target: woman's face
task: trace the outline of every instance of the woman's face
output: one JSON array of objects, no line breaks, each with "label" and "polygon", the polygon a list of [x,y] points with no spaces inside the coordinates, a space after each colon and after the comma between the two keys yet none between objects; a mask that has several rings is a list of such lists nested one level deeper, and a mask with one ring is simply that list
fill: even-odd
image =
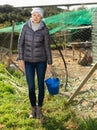
[{"label": "woman's face", "polygon": [[36,12],[35,11],[32,15],[32,19],[33,23],[34,23],[38,24],[41,20],[42,18],[40,14]]}]

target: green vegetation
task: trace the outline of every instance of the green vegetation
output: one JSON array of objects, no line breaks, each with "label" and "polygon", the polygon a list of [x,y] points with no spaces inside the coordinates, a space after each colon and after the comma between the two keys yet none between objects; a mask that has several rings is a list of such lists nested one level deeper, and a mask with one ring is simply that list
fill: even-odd
[{"label": "green vegetation", "polygon": [[[28,20],[31,15],[31,12],[32,8],[17,8],[10,5],[0,5],[0,28],[5,27],[3,26],[7,26],[12,23],[13,19],[15,22],[24,22]],[[56,14],[57,14],[63,9],[60,9],[55,6],[51,7],[52,8],[48,7],[43,7],[44,11],[45,12],[44,17],[46,17]]]},{"label": "green vegetation", "polygon": [[26,81],[25,80],[25,76],[22,74],[17,70],[15,70],[7,68],[2,64],[0,64],[0,129],[3,130],[47,130],[97,130],[97,119],[93,119],[90,117],[86,119],[83,119],[80,117],[81,116],[76,114],[76,111],[74,111],[74,104],[70,105],[72,106],[67,106],[66,103],[66,98],[63,96],[60,95],[50,96],[46,88],[46,94],[44,102],[43,111],[43,121],[41,122],[40,120],[36,119],[29,119],[30,106],[28,98]]},{"label": "green vegetation", "polygon": [[[51,35],[53,35],[55,41],[62,46],[74,41],[91,41],[91,30],[92,29],[88,28],[77,30],[76,27],[80,26],[84,26],[91,25],[92,16],[94,12],[95,9],[88,10],[83,8],[80,8],[80,10],[76,11],[63,10],[58,8],[55,6],[51,7],[43,7],[44,11],[44,20],[48,27]],[[8,48],[9,48],[10,44],[11,34],[11,32],[7,32],[12,25],[12,24],[14,20],[15,25],[13,39],[13,44],[12,49],[15,50],[17,49],[17,45],[18,41],[19,33],[21,29],[21,23],[24,23],[30,18],[31,14],[32,13],[30,13],[32,9],[30,8],[16,8],[10,5],[2,5],[4,6],[0,6],[0,27],[1,31],[0,35],[0,46],[2,46]],[[69,28],[73,28],[72,27],[76,28],[72,30],[72,29],[68,31]],[[2,31],[5,31],[4,34]],[[18,29],[18,33],[17,31]],[[8,28],[5,28],[6,27]]]},{"label": "green vegetation", "polygon": [[[12,22],[14,19],[15,24],[22,23],[20,22],[25,22],[30,18],[31,14],[32,13],[30,13],[32,9],[30,8],[16,8],[10,5],[0,5],[0,28],[3,28],[7,27],[12,26]],[[0,33],[0,46],[2,46],[8,48],[9,48],[10,44],[11,34],[10,32],[5,33],[7,32],[3,33]],[[44,9],[44,16],[45,18],[59,13],[59,12],[63,10],[58,8],[54,6],[52,7],[43,7]],[[15,50],[17,49],[17,45],[18,41],[19,33],[14,32],[13,39],[13,44],[12,49]],[[49,29],[50,28],[53,28],[54,25],[50,25]]]}]

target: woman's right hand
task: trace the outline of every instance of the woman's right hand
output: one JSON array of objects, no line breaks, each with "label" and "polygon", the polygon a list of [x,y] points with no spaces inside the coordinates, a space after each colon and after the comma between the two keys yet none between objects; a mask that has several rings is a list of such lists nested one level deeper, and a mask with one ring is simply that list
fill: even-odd
[{"label": "woman's right hand", "polygon": [[23,72],[24,70],[24,61],[23,60],[19,60],[19,67]]}]

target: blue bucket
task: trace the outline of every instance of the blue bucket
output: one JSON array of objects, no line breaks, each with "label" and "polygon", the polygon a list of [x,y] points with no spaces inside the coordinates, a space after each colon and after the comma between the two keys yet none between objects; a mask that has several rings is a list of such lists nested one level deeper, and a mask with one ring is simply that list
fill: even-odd
[{"label": "blue bucket", "polygon": [[47,87],[50,94],[51,95],[55,95],[59,93],[59,92],[60,79],[59,78],[55,78],[51,77],[45,80],[45,82]]}]

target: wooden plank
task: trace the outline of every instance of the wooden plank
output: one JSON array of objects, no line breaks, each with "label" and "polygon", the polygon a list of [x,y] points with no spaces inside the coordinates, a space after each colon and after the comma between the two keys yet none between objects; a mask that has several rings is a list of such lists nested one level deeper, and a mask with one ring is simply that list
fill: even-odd
[{"label": "wooden plank", "polygon": [[83,86],[90,77],[94,72],[97,68],[97,62],[91,69],[84,79],[79,86],[76,91],[72,94],[70,98],[68,99],[67,104],[70,104],[75,97],[76,97]]}]

